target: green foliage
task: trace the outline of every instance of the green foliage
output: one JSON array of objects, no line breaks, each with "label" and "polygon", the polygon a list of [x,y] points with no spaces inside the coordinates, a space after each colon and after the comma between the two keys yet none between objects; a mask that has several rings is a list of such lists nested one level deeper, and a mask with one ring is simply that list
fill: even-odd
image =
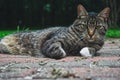
[{"label": "green foliage", "polygon": [[21,31],[20,30],[20,26],[18,24],[17,28],[17,32]]},{"label": "green foliage", "polygon": [[112,38],[120,38],[120,29],[119,28],[117,29],[109,29],[107,32],[106,36]]},{"label": "green foliage", "polygon": [[0,32],[0,38],[1,38],[7,35],[17,32],[25,31],[29,31],[31,29],[24,27],[21,29],[20,30],[20,26],[17,26],[16,30],[7,30],[3,31],[5,30],[1,31]]},{"label": "green foliage", "polygon": [[16,31],[0,31],[0,38],[4,37],[5,36],[14,32]]},{"label": "green foliage", "polygon": [[25,27],[24,26],[21,30],[19,25],[18,24],[16,31],[16,32],[25,31],[29,31],[30,29]]},{"label": "green foliage", "polygon": [[[112,28],[108,30],[106,34],[107,37],[110,38],[120,38],[120,28],[114,29],[116,28],[112,29]],[[25,28],[25,26],[21,31],[20,28],[21,27],[17,26],[17,29],[13,31],[8,30],[10,31],[5,30],[7,31],[0,31],[0,38],[1,38],[7,35],[15,32],[28,31],[29,31],[29,28]]]},{"label": "green foliage", "polygon": [[46,4],[44,7],[44,10],[48,12],[51,12],[51,5],[50,4]]}]

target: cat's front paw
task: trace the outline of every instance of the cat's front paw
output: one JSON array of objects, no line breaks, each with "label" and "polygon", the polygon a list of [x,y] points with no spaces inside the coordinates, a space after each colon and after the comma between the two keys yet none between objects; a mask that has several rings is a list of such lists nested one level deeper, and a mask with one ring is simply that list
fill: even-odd
[{"label": "cat's front paw", "polygon": [[46,44],[48,43],[44,44],[44,45],[42,49],[42,53],[46,56],[51,58],[60,59],[66,56],[67,55],[63,48],[62,47],[60,42],[55,42],[57,43],[48,44],[50,43]]},{"label": "cat's front paw", "polygon": [[62,47],[54,46],[52,47],[47,49],[48,52],[46,52],[46,56],[57,59],[60,59],[66,56],[66,52],[64,51]]},{"label": "cat's front paw", "polygon": [[81,49],[80,54],[84,57],[92,57],[95,53],[95,49],[93,48],[85,47]]}]

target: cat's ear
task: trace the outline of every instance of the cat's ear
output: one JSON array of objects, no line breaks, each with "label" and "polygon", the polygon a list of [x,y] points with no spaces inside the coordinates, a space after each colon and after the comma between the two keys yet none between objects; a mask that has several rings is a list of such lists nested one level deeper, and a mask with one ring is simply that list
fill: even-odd
[{"label": "cat's ear", "polygon": [[110,10],[110,8],[108,7],[104,9],[98,14],[98,17],[101,17],[101,19],[107,21],[109,16]]},{"label": "cat's ear", "polygon": [[88,15],[88,13],[84,7],[80,4],[79,4],[77,8],[77,16],[79,17],[83,17],[83,18]]}]

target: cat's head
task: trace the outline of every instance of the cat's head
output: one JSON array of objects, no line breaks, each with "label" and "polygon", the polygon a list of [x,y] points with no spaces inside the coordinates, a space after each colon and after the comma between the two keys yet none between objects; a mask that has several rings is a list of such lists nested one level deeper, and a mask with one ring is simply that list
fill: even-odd
[{"label": "cat's head", "polygon": [[81,37],[82,35],[84,39],[93,42],[91,41],[103,40],[105,36],[108,26],[107,22],[109,15],[110,9],[108,7],[102,10],[100,13],[96,14],[92,13],[90,15],[82,5],[78,5],[77,10],[78,17],[77,18],[73,24],[73,26],[77,29],[79,29],[76,31],[79,31],[81,35]]}]

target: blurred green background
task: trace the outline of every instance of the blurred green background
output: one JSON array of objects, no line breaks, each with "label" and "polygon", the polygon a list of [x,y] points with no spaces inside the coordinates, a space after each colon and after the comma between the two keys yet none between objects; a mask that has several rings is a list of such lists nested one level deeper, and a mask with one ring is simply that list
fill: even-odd
[{"label": "blurred green background", "polygon": [[93,11],[98,13],[103,9],[108,6],[111,10],[110,17],[108,22],[109,26],[109,29],[106,35],[108,36],[106,37],[120,37],[120,5],[119,7],[120,0],[0,0],[0,37],[2,37],[13,32],[15,32],[19,30],[29,30],[27,29],[33,30],[40,29],[48,27],[61,26],[67,26],[71,25],[76,18],[77,16],[77,6],[78,4],[82,4],[86,9],[89,12]]}]

